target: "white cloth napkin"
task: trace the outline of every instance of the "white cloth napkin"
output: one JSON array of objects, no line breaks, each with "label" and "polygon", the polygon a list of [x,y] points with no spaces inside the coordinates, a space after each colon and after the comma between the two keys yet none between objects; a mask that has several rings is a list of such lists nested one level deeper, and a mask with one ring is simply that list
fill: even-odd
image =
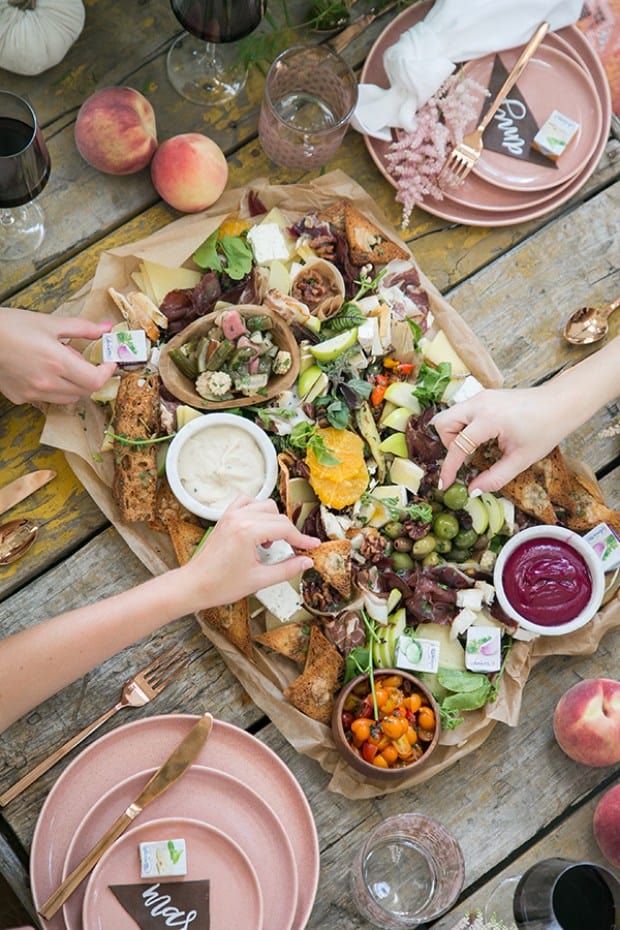
[{"label": "white cloth napkin", "polygon": [[387,89],[369,84],[360,84],[357,105],[352,122],[354,129],[387,142],[391,137],[390,126],[411,130],[415,124],[415,113],[435,92],[456,67],[456,63],[482,57],[493,52],[526,44],[540,23],[548,20],[551,32],[575,22],[580,15],[584,0],[453,0],[437,0],[425,19],[410,28],[384,53],[384,66],[391,86]]}]

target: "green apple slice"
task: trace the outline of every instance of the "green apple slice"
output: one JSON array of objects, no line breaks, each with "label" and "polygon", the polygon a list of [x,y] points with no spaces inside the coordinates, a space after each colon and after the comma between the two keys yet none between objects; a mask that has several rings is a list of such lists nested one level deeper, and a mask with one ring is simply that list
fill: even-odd
[{"label": "green apple slice", "polygon": [[325,362],[333,361],[345,351],[355,345],[358,333],[357,328],[353,328],[337,335],[325,341],[310,347],[310,351],[318,361]]},{"label": "green apple slice", "polygon": [[400,602],[402,598],[402,594],[396,587],[390,590],[388,598],[388,622],[395,623],[397,619],[396,614],[392,613]]},{"label": "green apple slice", "polygon": [[297,385],[299,396],[304,398],[316,381],[323,373],[319,366],[313,363],[300,374]]},{"label": "green apple slice", "polygon": [[395,483],[402,485],[414,494],[418,492],[421,481],[425,474],[424,470],[415,463],[408,459],[396,457],[393,461],[390,468],[390,480]]},{"label": "green apple slice", "polygon": [[418,399],[412,392],[414,385],[406,382],[394,382],[387,387],[385,394],[385,399],[398,406],[407,408],[413,413],[419,415],[421,412],[421,407]]},{"label": "green apple slice", "polygon": [[406,440],[403,432],[396,432],[389,436],[380,443],[379,447],[382,452],[387,452],[403,458],[408,458],[408,452]]},{"label": "green apple slice", "polygon": [[498,534],[501,530],[505,521],[505,514],[503,506],[497,498],[490,492],[482,493],[480,498],[488,510],[489,520],[489,530],[492,536]]},{"label": "green apple slice", "polygon": [[489,525],[489,510],[483,502],[481,498],[473,498],[469,497],[464,509],[472,517],[472,526],[474,530],[478,535],[482,535],[487,529]]},{"label": "green apple slice", "polygon": [[302,399],[304,402],[311,403],[318,397],[324,395],[327,391],[329,387],[329,378],[325,372],[321,372],[318,378],[314,382],[306,395],[302,395]]},{"label": "green apple slice", "polygon": [[387,427],[404,433],[406,429],[407,423],[412,414],[411,410],[405,407],[398,407],[386,417],[381,424],[383,427]]}]

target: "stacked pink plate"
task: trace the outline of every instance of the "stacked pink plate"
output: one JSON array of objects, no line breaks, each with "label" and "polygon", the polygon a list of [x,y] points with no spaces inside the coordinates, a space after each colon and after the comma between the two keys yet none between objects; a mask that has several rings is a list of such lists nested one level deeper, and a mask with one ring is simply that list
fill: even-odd
[{"label": "stacked pink plate", "polygon": [[[183,838],[187,847],[187,882],[209,879],[211,930],[242,927],[246,930],[304,930],[312,908],[319,877],[319,851],[315,824],[305,795],[284,762],[257,738],[236,727],[216,720],[207,742],[193,766],[172,787],[146,808],[124,835],[111,846],[90,875],[53,919],[43,925],[52,930],[136,930],[136,924],[111,890],[111,886],[140,883],[138,843]],[[40,906],[140,792],[153,773],[179,743],[198,718],[190,715],[165,715],[139,720],[115,729],[86,748],[60,776],[44,804],[37,823],[31,852],[31,882],[35,904]]]},{"label": "stacked pink plate", "polygon": [[[610,92],[606,75],[598,56],[581,31],[575,26],[569,26],[545,38],[518,82],[518,87],[539,127],[554,109],[565,113],[568,106],[579,128],[575,137],[557,163],[546,166],[485,149],[476,166],[460,186],[446,192],[443,200],[427,197],[417,205],[435,216],[472,226],[506,226],[530,220],[550,212],[575,194],[594,171],[602,155],[608,138],[612,111]],[[405,10],[392,21],[372,47],[362,71],[361,81],[387,87],[388,83],[383,66],[383,54],[402,33],[426,16],[431,4],[424,3]],[[389,143],[365,136],[366,145],[378,168],[390,183],[395,184],[388,171]],[[495,58],[494,54],[467,63],[463,71],[483,87],[487,86]],[[510,71],[522,49],[516,48],[499,53],[502,64]]]}]

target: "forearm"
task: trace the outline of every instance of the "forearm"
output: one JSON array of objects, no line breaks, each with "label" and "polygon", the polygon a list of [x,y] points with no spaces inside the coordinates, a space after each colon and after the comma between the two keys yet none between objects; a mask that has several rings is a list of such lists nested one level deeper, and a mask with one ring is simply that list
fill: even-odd
[{"label": "forearm", "polygon": [[91,605],[70,611],[26,629],[0,642],[0,732],[33,707],[79,678],[111,656],[159,628],[167,622],[188,612],[186,590],[177,570],[154,578],[137,587]]},{"label": "forearm", "polygon": [[561,425],[564,436],[574,431],[594,415],[600,408],[620,395],[620,337],[616,337],[602,349],[558,375],[541,387],[542,403],[549,402]]}]

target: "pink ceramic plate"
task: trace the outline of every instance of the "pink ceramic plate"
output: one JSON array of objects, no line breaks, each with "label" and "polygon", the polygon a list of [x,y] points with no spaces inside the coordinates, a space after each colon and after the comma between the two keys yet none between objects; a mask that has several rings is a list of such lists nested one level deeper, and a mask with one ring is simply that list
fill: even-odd
[{"label": "pink ceramic plate", "polygon": [[[248,857],[256,872],[263,897],[265,930],[276,927],[280,930],[291,930],[297,905],[298,879],[293,850],[282,825],[269,806],[253,791],[236,778],[212,768],[193,766],[176,784],[150,805],[137,821],[136,826],[167,816],[187,817],[206,823],[220,830],[241,847]],[[134,800],[156,769],[151,769],[129,777],[106,793],[84,817],[75,832],[64,863],[63,878],[72,871],[115,819]],[[82,905],[85,888],[82,884],[65,903],[63,911],[67,930],[82,930]]]},{"label": "pink ceramic plate", "polygon": [[[231,930],[236,927],[245,930],[262,930],[262,899],[256,872],[242,849],[222,832],[197,820],[177,818],[165,818],[137,826],[114,843],[97,864],[89,880],[84,898],[83,923],[85,930],[136,930],[136,923],[108,886],[143,883],[146,890],[159,880],[140,879],[138,843],[181,838],[186,841],[187,873],[183,878],[160,879],[158,892],[165,894],[166,881],[198,881],[209,879],[209,898],[210,930]],[[160,914],[159,921],[163,925],[173,925]],[[182,918],[178,916],[174,925],[183,926]],[[145,914],[150,913],[145,905]]]},{"label": "pink ceramic plate", "polygon": [[[462,186],[458,196],[465,195],[471,182],[477,185],[467,203],[461,203],[447,197],[441,201],[429,196],[418,205],[431,214],[450,221],[475,226],[505,226],[527,221],[543,215],[563,203],[576,193],[595,169],[604,151],[608,136],[611,116],[611,102],[608,82],[600,60],[581,31],[576,26],[569,26],[545,38],[545,43],[566,51],[592,78],[602,107],[603,123],[597,145],[583,170],[560,187],[555,188],[552,196],[547,196],[548,192],[543,192],[542,199],[533,193],[532,198],[488,184],[480,179],[470,176]],[[382,61],[385,50],[396,41],[402,33],[424,17],[432,5],[429,1],[407,9],[397,16],[378,38],[368,56],[360,80],[388,86]],[[390,144],[365,136],[365,142],[369,153],[383,176],[394,186],[394,182],[387,170],[386,154]]]},{"label": "pink ceramic plate", "polygon": [[[40,813],[33,838],[30,863],[31,884],[35,905],[41,905],[60,883],[65,856],[74,834],[83,817],[108,790],[129,776],[146,768],[159,766],[178,744],[199,717],[175,714],[145,718],[119,727],[92,743],[64,770],[51,790]],[[319,874],[319,853],[316,829],[310,808],[302,790],[288,768],[275,753],[256,738],[235,726],[216,720],[208,741],[195,762],[239,777],[269,805],[282,824],[293,847],[300,882],[293,930],[303,930],[310,914],[316,893]],[[62,915],[58,914],[44,925],[51,930],[66,930]]]},{"label": "pink ceramic plate", "polygon": [[[559,50],[541,45],[519,79],[518,86],[539,127],[555,109],[580,124],[577,133],[557,163],[540,164],[485,149],[473,170],[475,174],[492,184],[511,190],[540,191],[561,184],[583,169],[596,145],[602,128],[602,109],[595,86],[589,76],[576,62]],[[484,87],[488,87],[495,58],[494,54],[469,62],[463,72]],[[508,72],[513,67],[522,49],[506,50],[499,55]],[[477,117],[466,130],[474,130]]]}]

